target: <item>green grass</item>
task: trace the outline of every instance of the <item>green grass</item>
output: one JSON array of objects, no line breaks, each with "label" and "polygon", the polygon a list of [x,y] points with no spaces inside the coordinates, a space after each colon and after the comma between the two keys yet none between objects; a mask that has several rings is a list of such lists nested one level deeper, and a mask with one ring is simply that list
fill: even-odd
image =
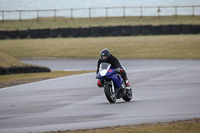
[{"label": "green grass", "polygon": [[109,133],[199,133],[200,131],[200,124],[199,119],[195,119],[197,120],[189,120],[176,122],[164,123],[147,124],[133,125],[126,126],[114,127],[102,128],[82,130],[74,130],[60,131],[54,132],[52,131],[47,133],[106,133],[104,132]]},{"label": "green grass", "polygon": [[3,67],[19,66],[24,66],[28,64],[25,64],[17,59],[13,57],[6,54],[0,52],[0,66]]},{"label": "green grass", "polygon": [[112,37],[80,38],[61,38],[49,39],[51,38],[45,39],[29,39],[23,40],[19,39],[13,40],[0,40],[0,52],[10,55],[17,58],[51,58],[49,57],[58,58],[66,58],[89,59],[95,59],[99,58],[99,52],[104,48],[109,48],[113,54],[119,58],[124,59],[200,59],[200,35],[175,35],[145,36],[141,36],[119,37]]},{"label": "green grass", "polygon": [[29,28],[33,29],[44,28],[48,28],[77,27],[83,27],[102,26],[107,26],[126,25],[152,25],[179,24],[200,24],[200,16],[176,16],[178,17],[172,16],[165,16],[158,18],[160,17],[155,16],[152,16],[148,17],[128,17],[124,18],[120,17],[102,18],[90,18],[92,19],[86,18],[75,18],[72,20],[69,18],[64,18],[60,17],[55,20],[54,22],[54,18],[40,18],[38,23],[37,20],[38,19],[22,20],[21,22],[18,20],[7,20],[3,23],[0,23],[0,30],[13,30],[20,29],[20,30]]}]

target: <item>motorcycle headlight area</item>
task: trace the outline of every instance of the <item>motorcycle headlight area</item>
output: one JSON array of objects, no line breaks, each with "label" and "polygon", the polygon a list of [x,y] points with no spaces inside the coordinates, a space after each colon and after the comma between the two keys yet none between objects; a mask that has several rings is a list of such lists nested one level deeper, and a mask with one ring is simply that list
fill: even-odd
[{"label": "motorcycle headlight area", "polygon": [[102,70],[101,72],[100,70],[100,75],[103,76],[105,76],[107,74],[107,70]]}]

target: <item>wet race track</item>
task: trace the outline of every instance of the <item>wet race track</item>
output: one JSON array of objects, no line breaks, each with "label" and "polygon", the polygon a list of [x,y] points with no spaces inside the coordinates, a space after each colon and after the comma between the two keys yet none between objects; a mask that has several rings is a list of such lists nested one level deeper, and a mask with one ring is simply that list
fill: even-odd
[{"label": "wet race track", "polygon": [[[62,130],[79,129],[103,127],[122,125],[159,122],[163,122],[177,120],[182,120],[196,118],[200,118],[200,60],[122,60],[121,64],[126,68],[133,91],[133,100],[127,103],[120,99],[115,104],[111,104],[107,101],[102,88],[98,88],[96,85],[95,73],[91,73],[64,77],[37,82],[0,89],[0,133],[20,133],[37,132]],[[54,70],[95,70],[97,61],[95,60],[59,60],[56,62],[48,60],[50,61],[25,61],[23,62],[47,66]]]}]

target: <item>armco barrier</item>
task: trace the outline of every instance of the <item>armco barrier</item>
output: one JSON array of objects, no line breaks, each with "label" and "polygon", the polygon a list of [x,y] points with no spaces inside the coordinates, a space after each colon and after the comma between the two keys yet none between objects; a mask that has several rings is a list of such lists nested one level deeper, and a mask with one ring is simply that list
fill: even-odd
[{"label": "armco barrier", "polygon": [[27,30],[23,30],[19,31],[19,37],[22,39],[28,38],[26,37],[29,35],[29,31]]},{"label": "armco barrier", "polygon": [[200,32],[200,25],[162,25],[158,26],[146,25],[140,25],[136,26],[117,26],[99,27],[79,28],[69,28],[49,29],[33,29],[9,31],[0,31],[0,39],[4,39],[8,38],[12,39],[17,38],[22,38],[22,39],[26,38],[30,36],[30,38],[44,38],[53,37],[53,38],[61,36],[62,37],[89,37],[110,36],[125,36],[146,35],[159,35],[180,34],[199,34]]},{"label": "armco barrier", "polygon": [[141,34],[143,35],[147,35],[151,34],[151,27],[153,26],[149,25],[142,25],[141,28]]},{"label": "armco barrier", "polygon": [[7,31],[0,31],[0,39],[6,39],[8,35]]},{"label": "armco barrier", "polygon": [[200,25],[193,25],[192,28],[192,33],[195,34],[196,34],[200,33]]},{"label": "armco barrier", "polygon": [[120,26],[112,26],[114,27],[110,27],[110,35],[113,36],[120,36],[121,35]]},{"label": "armco barrier", "polygon": [[8,31],[8,34],[9,38],[14,39],[18,38],[19,34],[18,30],[14,30],[16,31]]},{"label": "armco barrier", "polygon": [[110,34],[110,27],[100,27],[100,36],[109,36]]},{"label": "armco barrier", "polygon": [[181,25],[181,33],[184,34],[190,34],[192,31],[192,25]]},{"label": "armco barrier", "polygon": [[39,29],[38,32],[39,30],[39,34],[40,38],[48,38],[49,36],[49,29]]},{"label": "armco barrier", "polygon": [[34,38],[39,38],[40,37],[39,34],[39,30],[37,29],[30,29],[29,33],[30,37],[36,39]]},{"label": "armco barrier", "polygon": [[171,25],[161,25],[161,34],[162,34],[166,35],[171,34]]},{"label": "armco barrier", "polygon": [[136,35],[140,35],[141,33],[141,26],[132,26],[131,29],[131,35],[136,36]]},{"label": "armco barrier", "polygon": [[100,36],[100,27],[91,27],[90,30],[90,34],[92,37],[96,37]]},{"label": "armco barrier", "polygon": [[83,37],[89,37],[90,35],[90,29],[88,28],[80,28],[80,36]]},{"label": "armco barrier", "polygon": [[49,33],[49,37],[55,38],[59,36],[59,29],[50,29]]},{"label": "armco barrier", "polygon": [[180,34],[181,32],[181,25],[171,25],[171,34]]},{"label": "armco barrier", "polygon": [[124,36],[130,36],[131,34],[131,26],[120,26],[121,35]]},{"label": "armco barrier", "polygon": [[69,37],[70,36],[71,28],[62,28],[61,27],[60,32],[61,37]]},{"label": "armco barrier", "polygon": [[73,37],[80,37],[80,29],[78,28],[71,28],[70,36],[71,35]]},{"label": "armco barrier", "polygon": [[161,33],[161,26],[152,26],[151,29],[151,34],[154,35],[160,35]]}]

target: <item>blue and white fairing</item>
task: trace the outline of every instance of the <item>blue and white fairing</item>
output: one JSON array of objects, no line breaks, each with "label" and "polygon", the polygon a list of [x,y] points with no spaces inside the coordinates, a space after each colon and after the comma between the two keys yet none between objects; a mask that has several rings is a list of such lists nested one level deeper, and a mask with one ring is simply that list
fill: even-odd
[{"label": "blue and white fairing", "polygon": [[97,74],[97,78],[100,79],[101,83],[104,83],[104,80],[112,80],[114,83],[115,88],[119,88],[123,82],[123,80],[120,75],[115,72],[116,69],[109,68],[111,67],[111,64],[104,62],[100,64],[99,73]]}]

